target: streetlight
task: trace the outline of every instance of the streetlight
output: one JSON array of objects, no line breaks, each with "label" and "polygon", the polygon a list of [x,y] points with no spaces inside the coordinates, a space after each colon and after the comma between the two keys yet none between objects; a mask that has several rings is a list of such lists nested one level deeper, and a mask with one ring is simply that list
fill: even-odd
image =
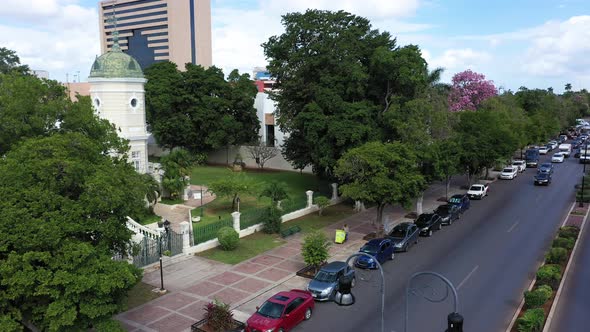
[{"label": "streetlight", "polygon": [[[339,280],[339,289],[335,296],[335,302],[340,305],[350,305],[354,303],[354,297],[350,291],[350,284],[351,280],[346,280],[349,278],[341,277]],[[384,332],[384,314],[385,292],[385,283],[383,271],[382,267],[378,260],[373,256],[362,252],[358,252],[353,254],[346,259],[346,265],[349,265],[350,260],[355,257],[361,256],[365,256],[375,261],[378,268],[380,272],[381,280],[381,332]],[[342,291],[341,293],[340,284],[343,284]]]},{"label": "streetlight", "polygon": [[[463,332],[463,317],[458,312],[458,297],[456,288],[453,285],[448,279],[439,273],[428,271],[413,273],[407,284],[406,291],[405,314],[404,332],[408,331],[409,301],[409,297],[411,294],[416,295],[420,294],[423,298],[432,303],[436,303],[444,301],[448,296],[448,289],[450,288],[453,294],[454,304],[454,311],[447,316],[448,327],[447,332]],[[411,283],[414,278],[424,275],[428,275],[436,277],[444,282],[448,286],[446,289],[447,291],[444,297],[437,299],[432,298],[421,292],[416,292],[416,289],[411,289]]]},{"label": "streetlight", "polygon": [[[162,251],[162,234],[161,234],[159,240],[160,257],[159,258],[160,271],[161,283],[160,291],[163,292],[165,291],[163,277],[163,272]],[[169,243],[169,228],[171,223],[166,219],[163,223],[167,237],[168,241],[166,242]]]},{"label": "streetlight", "polygon": [[581,199],[579,203],[579,207],[584,207],[584,197],[585,181],[586,169],[585,171],[587,159],[587,149],[588,145],[586,143],[584,146],[584,155],[582,160],[582,156],[580,156],[580,160],[583,164],[583,171],[582,184]]},{"label": "streetlight", "polygon": [[201,185],[200,188],[200,216],[203,217],[203,190]]}]

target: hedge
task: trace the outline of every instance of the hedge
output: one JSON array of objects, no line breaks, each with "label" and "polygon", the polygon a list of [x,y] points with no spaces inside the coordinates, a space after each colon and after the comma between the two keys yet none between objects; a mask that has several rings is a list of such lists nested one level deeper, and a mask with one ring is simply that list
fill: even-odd
[{"label": "hedge", "polygon": [[520,332],[533,332],[542,331],[543,325],[545,319],[545,315],[543,309],[537,308],[535,309],[530,309],[526,311],[522,317],[517,320],[517,330]]},{"label": "hedge", "polygon": [[561,273],[561,266],[552,264],[547,264],[540,267],[536,274],[537,278],[537,282],[541,285],[549,285],[554,289],[557,287],[562,276]]},{"label": "hedge", "polygon": [[526,291],[524,294],[526,308],[537,308],[543,306],[552,295],[553,292],[551,287],[547,285],[542,285],[536,289],[532,291]]}]

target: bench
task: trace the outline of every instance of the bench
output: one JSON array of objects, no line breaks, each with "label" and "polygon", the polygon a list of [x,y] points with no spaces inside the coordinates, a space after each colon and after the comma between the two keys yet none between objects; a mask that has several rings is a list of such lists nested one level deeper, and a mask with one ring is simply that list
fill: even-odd
[{"label": "bench", "polygon": [[301,231],[301,229],[300,227],[296,225],[280,231],[281,236],[284,238],[288,236],[292,235]]}]

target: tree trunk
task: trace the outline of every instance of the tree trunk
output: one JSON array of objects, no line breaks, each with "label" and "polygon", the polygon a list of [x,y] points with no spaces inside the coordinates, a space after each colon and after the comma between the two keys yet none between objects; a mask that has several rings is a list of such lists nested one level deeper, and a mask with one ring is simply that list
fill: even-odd
[{"label": "tree trunk", "polygon": [[486,167],[485,170],[485,179],[487,180],[489,177],[489,167]]},{"label": "tree trunk", "polygon": [[424,192],[421,192],[420,196],[417,199],[416,206],[416,210],[417,216],[421,215],[423,212],[423,206]]},{"label": "tree trunk", "polygon": [[376,219],[374,224],[379,225],[381,225],[383,221],[383,213],[385,205],[385,203],[379,203],[377,207],[377,214]]}]

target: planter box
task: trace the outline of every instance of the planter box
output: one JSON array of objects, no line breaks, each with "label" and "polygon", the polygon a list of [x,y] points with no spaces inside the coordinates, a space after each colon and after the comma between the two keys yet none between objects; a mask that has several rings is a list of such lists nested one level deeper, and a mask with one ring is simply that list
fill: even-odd
[{"label": "planter box", "polygon": [[[191,332],[217,332],[212,329],[210,329],[207,325],[207,320],[203,319],[191,325]],[[234,323],[234,328],[233,328],[229,330],[225,330],[224,332],[241,332],[245,331],[245,324],[241,322],[234,319],[233,321]]]},{"label": "planter box", "polygon": [[[299,276],[310,279],[313,279],[316,273],[314,267],[311,265],[309,265],[296,272],[296,275]],[[324,263],[320,265],[320,268],[325,265],[327,264],[325,263]]]}]

